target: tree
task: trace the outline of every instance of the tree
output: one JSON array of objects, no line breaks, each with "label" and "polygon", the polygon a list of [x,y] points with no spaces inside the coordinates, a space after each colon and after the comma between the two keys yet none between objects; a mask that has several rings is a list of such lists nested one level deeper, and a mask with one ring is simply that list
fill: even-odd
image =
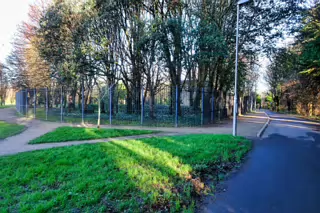
[{"label": "tree", "polygon": [[5,67],[1,62],[0,64],[0,106],[5,105],[5,102],[9,87],[8,78]]},{"label": "tree", "polygon": [[279,110],[280,101],[281,97],[282,96],[284,91],[283,91],[281,86],[286,82],[297,79],[298,68],[298,64],[297,55],[289,50],[285,49],[279,49],[274,55],[272,59],[271,58],[271,63],[268,67],[265,78],[266,82],[269,84],[270,90],[276,105],[276,109]]},{"label": "tree", "polygon": [[308,11],[306,16],[303,21],[304,25],[300,35],[299,34],[299,39],[301,43],[301,49],[300,62],[302,71],[301,72],[301,77],[306,83],[307,88],[313,91],[312,93],[315,100],[320,88],[320,27],[319,29],[320,23],[320,3],[316,5]]},{"label": "tree", "polygon": [[287,107],[288,111],[291,111],[294,105],[299,106],[298,112],[307,115],[314,115],[319,99],[320,83],[320,70],[319,66],[320,56],[320,32],[319,27],[320,9],[320,5],[318,4],[301,14],[303,18],[296,33],[296,43],[289,47],[282,49],[280,49],[274,54],[267,72],[266,79],[270,87],[270,90],[276,103],[277,110],[279,107],[281,99]]},{"label": "tree", "polygon": [[[156,96],[164,85],[171,87],[169,111],[173,115],[176,101],[178,106],[179,116],[183,116],[181,104],[181,92],[189,90],[190,105],[196,111],[200,110],[202,97],[201,88],[205,88],[204,107],[210,108],[213,94],[220,110],[226,106],[226,96],[233,92],[234,76],[236,12],[237,0],[213,0],[160,0],[156,1],[144,0],[91,0],[87,1],[65,0],[55,0],[50,4],[38,5],[31,8],[30,20],[22,25],[14,50],[7,61],[15,85],[19,88],[41,87],[64,88],[64,98],[70,93],[74,101],[76,94],[82,95],[81,88],[84,88],[85,108],[90,104],[95,89],[99,90],[99,97],[103,97],[104,89],[115,85],[112,92],[114,95],[117,85],[124,85],[126,98],[126,112],[140,114],[142,90],[146,101],[150,99],[150,117],[155,118],[155,102]],[[277,0],[271,1],[258,0],[241,7],[240,43],[239,84],[241,96],[249,95],[252,108],[254,80],[252,64],[256,64],[257,54],[271,51],[269,45],[280,36],[280,28],[297,22],[295,13],[301,9],[296,1]],[[103,110],[105,104],[102,98],[98,104]],[[209,117],[210,110],[205,110],[205,117]],[[272,79],[276,79],[278,74],[274,71]],[[177,87],[177,99],[174,93]],[[112,114],[115,106],[111,106]],[[75,108],[74,102],[71,108]]]}]

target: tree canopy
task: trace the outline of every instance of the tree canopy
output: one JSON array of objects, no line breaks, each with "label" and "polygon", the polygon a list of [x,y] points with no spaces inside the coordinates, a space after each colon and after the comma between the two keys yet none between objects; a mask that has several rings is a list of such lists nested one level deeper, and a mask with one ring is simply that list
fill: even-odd
[{"label": "tree canopy", "polygon": [[[233,92],[234,78],[236,14],[237,0],[160,0],[156,1],[144,0],[91,0],[87,1],[69,0],[55,0],[51,2],[32,5],[30,11],[30,20],[21,25],[13,50],[7,61],[8,68],[14,73],[13,84],[17,88],[32,88],[65,86],[76,92],[82,84],[89,90],[102,83],[101,87],[122,83],[128,92],[126,101],[130,102],[140,96],[133,93],[145,88],[149,91],[152,97],[160,90],[161,86],[166,85],[179,89],[186,88],[204,88],[218,96]],[[273,1],[255,0],[241,6],[239,47],[240,51],[239,80],[242,95],[254,85],[250,82],[255,80],[257,75],[253,73],[258,56],[262,52],[270,52],[270,47],[275,45],[273,41],[281,36],[281,30],[295,20],[295,14],[300,10],[298,1],[277,0]],[[200,105],[200,92],[194,99],[194,105]]]},{"label": "tree canopy", "polygon": [[271,58],[271,64],[268,68],[266,76],[267,83],[269,84],[271,93],[277,102],[277,107],[279,107],[281,99],[283,100],[285,106],[287,106],[290,111],[292,108],[292,104],[298,106],[298,112],[308,115],[314,115],[320,112],[317,108],[319,107],[320,93],[320,27],[320,5],[319,3],[301,13],[302,20],[299,28],[295,32],[295,43],[287,47],[276,51]]}]

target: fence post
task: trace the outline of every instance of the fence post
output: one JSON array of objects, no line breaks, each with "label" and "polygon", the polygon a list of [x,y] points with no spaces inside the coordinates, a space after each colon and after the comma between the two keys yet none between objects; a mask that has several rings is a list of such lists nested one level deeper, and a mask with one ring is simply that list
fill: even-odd
[{"label": "fence post", "polygon": [[37,102],[36,93],[36,89],[34,89],[34,118],[36,118],[36,100]]},{"label": "fence post", "polygon": [[112,125],[112,101],[113,97],[112,92],[113,84],[111,87],[110,85],[109,92],[109,124]]},{"label": "fence post", "polygon": [[46,88],[46,120],[48,120],[48,88]]},{"label": "fence post", "polygon": [[211,103],[211,121],[213,124],[214,118],[214,94],[212,94]]},{"label": "fence post", "polygon": [[22,100],[24,99],[22,97],[23,93],[22,95],[22,90],[19,91],[20,96],[19,94],[20,98],[19,96],[19,111],[21,115]]},{"label": "fence post", "polygon": [[20,99],[20,92],[19,90],[17,97],[18,95],[18,98],[16,102],[18,112],[21,113],[20,110],[20,104],[21,106]]},{"label": "fence post", "polygon": [[19,94],[19,113],[21,114],[22,98],[22,93],[20,89]]},{"label": "fence post", "polygon": [[28,117],[28,91],[26,88],[26,111],[25,116]]},{"label": "fence post", "polygon": [[202,88],[201,93],[202,91],[201,98],[202,99],[201,103],[202,101],[201,106],[202,110],[201,111],[201,125],[204,125],[204,109],[205,105],[204,107],[205,104],[204,97],[205,99],[204,94],[204,88]]},{"label": "fence post", "polygon": [[19,113],[20,113],[20,91],[16,93],[16,97],[17,95],[16,100],[16,108]]},{"label": "fence post", "polygon": [[84,83],[82,83],[82,90],[81,94],[82,92],[81,99],[82,97],[81,104],[81,108],[82,120],[82,124],[84,124]]},{"label": "fence post", "polygon": [[144,119],[144,90],[142,86],[141,93],[141,125],[143,125]]},{"label": "fence post", "polygon": [[20,114],[22,114],[23,100],[23,90],[21,90],[20,93],[20,102],[19,100],[20,107],[19,105]]},{"label": "fence post", "polygon": [[17,92],[16,95],[16,109],[19,113],[18,106],[18,104],[19,100],[18,102],[19,98],[19,92]]},{"label": "fence post", "polygon": [[15,97],[16,107],[15,105],[16,111],[18,111],[17,102],[18,104],[18,94],[20,93],[17,92]]},{"label": "fence post", "polygon": [[178,101],[179,96],[178,91],[178,87],[176,84],[176,96],[175,100],[176,98],[175,103],[176,106],[174,107],[176,108],[175,113],[175,127],[178,127],[178,113],[179,115],[178,110],[179,107],[178,104],[179,99]]},{"label": "fence post", "polygon": [[20,114],[24,113],[23,112],[23,90],[21,90],[20,93],[20,102],[19,100],[20,108],[19,107],[20,110]]},{"label": "fence post", "polygon": [[20,93],[19,104],[19,110],[20,114],[22,114],[23,100],[23,95],[22,90],[18,93]]},{"label": "fence post", "polygon": [[18,112],[18,107],[17,102],[18,104],[18,98],[17,98],[19,93],[17,91],[16,93],[16,109]]},{"label": "fence post", "polygon": [[61,94],[60,107],[61,111],[60,120],[61,124],[63,121],[63,96],[62,91],[63,93],[63,88],[61,85]]},{"label": "fence post", "polygon": [[15,98],[16,105],[15,106],[17,112],[18,110],[17,104],[18,102],[18,95],[19,93],[17,91]]}]

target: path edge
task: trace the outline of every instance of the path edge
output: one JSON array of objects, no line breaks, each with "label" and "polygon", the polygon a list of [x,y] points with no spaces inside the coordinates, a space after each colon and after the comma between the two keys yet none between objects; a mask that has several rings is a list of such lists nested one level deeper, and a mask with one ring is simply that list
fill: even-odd
[{"label": "path edge", "polygon": [[264,111],[264,113],[267,117],[267,120],[265,124],[264,125],[257,134],[257,137],[260,138],[261,138],[264,132],[270,123],[270,118],[268,114]]}]

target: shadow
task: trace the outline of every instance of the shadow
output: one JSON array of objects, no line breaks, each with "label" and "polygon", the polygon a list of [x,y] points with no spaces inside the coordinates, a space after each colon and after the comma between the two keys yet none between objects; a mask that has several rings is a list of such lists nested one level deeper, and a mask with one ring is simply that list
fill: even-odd
[{"label": "shadow", "polygon": [[91,128],[84,128],[85,133],[89,135],[95,137],[93,138],[98,138],[101,136],[99,135],[95,132],[93,132],[97,129]]},{"label": "shadow", "polygon": [[18,187],[18,190],[5,190],[4,198],[13,198],[13,208],[19,209],[22,202],[26,211],[32,211],[32,209],[45,207],[49,210],[61,211],[70,210],[77,212],[85,210],[95,212],[99,209],[104,212],[122,212],[127,211],[140,212],[167,211],[179,212],[189,208],[193,209],[194,196],[199,190],[204,190],[204,185],[197,175],[202,171],[212,171],[216,169],[230,169],[228,163],[234,158],[243,156],[248,150],[244,147],[239,149],[244,144],[239,140],[233,140],[230,135],[230,144],[216,136],[214,142],[204,135],[201,140],[196,136],[182,136],[123,141],[117,141],[92,145],[81,145],[74,147],[58,148],[27,153],[0,159],[0,166],[4,168],[9,165],[11,166],[0,180],[9,189]]},{"label": "shadow", "polygon": [[[150,208],[157,211],[161,210],[170,209],[174,211],[181,211],[180,207],[176,208],[176,207],[181,205],[189,206],[192,202],[191,191],[191,186],[188,182],[187,178],[189,177],[192,170],[191,165],[183,164],[179,158],[173,156],[169,153],[160,150],[150,146],[142,141],[136,140],[129,140],[127,141],[115,141],[108,143],[102,144],[102,150],[109,154],[110,157],[117,168],[130,179],[130,183],[144,195],[139,199],[152,204],[151,206],[145,206],[145,211],[150,211]],[[110,153],[110,149],[117,150],[115,152]]]},{"label": "shadow", "polygon": [[[125,154],[125,156],[129,156],[133,160],[140,163],[141,166],[146,167],[151,167],[161,172],[161,173],[168,174],[173,177],[185,179],[188,176],[192,169],[190,165],[186,165],[181,163],[179,158],[175,157],[168,153],[155,148],[153,148],[142,142],[138,140],[133,140],[134,144],[127,143],[124,145],[121,143],[116,144],[115,142],[110,142]],[[137,144],[139,144],[139,148],[137,148]],[[144,150],[140,149],[143,146]],[[162,157],[161,158],[156,157]]]},{"label": "shadow", "polygon": [[[249,151],[251,146],[245,142],[244,138],[239,138],[235,139],[232,135],[223,135],[223,138],[218,139],[222,135],[214,135],[215,139],[211,139],[212,135],[202,135],[201,139],[196,135],[186,135],[182,136],[178,136],[158,138],[157,140],[149,139],[143,139],[143,143],[170,154],[179,158],[183,164],[191,165],[192,169],[191,174],[193,178],[200,178],[202,182],[215,182],[219,181],[221,173],[223,175],[232,170],[242,159]],[[230,137],[227,139],[224,137]],[[225,141],[231,141],[228,143]]]},{"label": "shadow", "polygon": [[171,211],[178,212],[192,205],[192,187],[186,178],[192,168],[188,165],[181,163],[180,159],[168,153],[152,147],[140,141],[131,140],[97,144],[93,145],[82,145],[74,147],[68,147],[25,153],[0,159],[0,166],[8,171],[0,177],[4,192],[0,197],[0,208],[3,201],[10,200],[10,205],[5,208],[19,210],[22,204],[24,211],[31,211],[35,209],[45,210],[80,212],[84,211],[95,212],[99,211],[106,212],[136,212]]},{"label": "shadow", "polygon": [[223,192],[217,194],[215,198],[210,197],[206,197],[203,205],[199,212],[217,212],[221,213],[230,212],[317,212],[320,208],[320,204],[318,200],[320,193],[319,189],[320,185],[319,181],[320,175],[320,157],[319,153],[320,149],[320,134],[313,132],[308,132],[305,136],[293,138],[288,137],[278,134],[272,134],[268,137],[254,141],[255,148],[248,156],[247,160],[240,172],[237,172],[224,183]]},{"label": "shadow", "polygon": [[[111,153],[114,159],[116,166],[122,171],[124,171],[129,178],[134,181],[135,187],[144,193],[149,194],[154,194],[154,199],[158,199],[157,203],[162,203],[163,205],[174,209],[171,203],[167,203],[170,199],[162,200],[165,197],[173,199],[173,202],[188,206],[194,201],[190,194],[197,194],[206,189],[206,187],[202,181],[204,180],[204,174],[209,175],[216,181],[220,180],[220,174],[225,174],[233,168],[249,150],[242,142],[243,139],[235,139],[230,135],[230,143],[226,143],[224,139],[215,138],[212,142],[205,135],[202,141],[199,141],[199,137],[188,135],[186,136],[179,136],[159,138],[148,138],[140,140],[119,141],[115,141],[104,145],[104,151],[109,152],[110,146],[119,151],[116,155]],[[152,177],[152,181],[145,178]],[[155,193],[152,189],[158,189]]]},{"label": "shadow", "polygon": [[317,133],[313,132],[308,132],[307,135],[312,138],[313,138],[314,142],[315,142],[314,145],[318,147],[316,148],[320,148],[320,132]]}]

